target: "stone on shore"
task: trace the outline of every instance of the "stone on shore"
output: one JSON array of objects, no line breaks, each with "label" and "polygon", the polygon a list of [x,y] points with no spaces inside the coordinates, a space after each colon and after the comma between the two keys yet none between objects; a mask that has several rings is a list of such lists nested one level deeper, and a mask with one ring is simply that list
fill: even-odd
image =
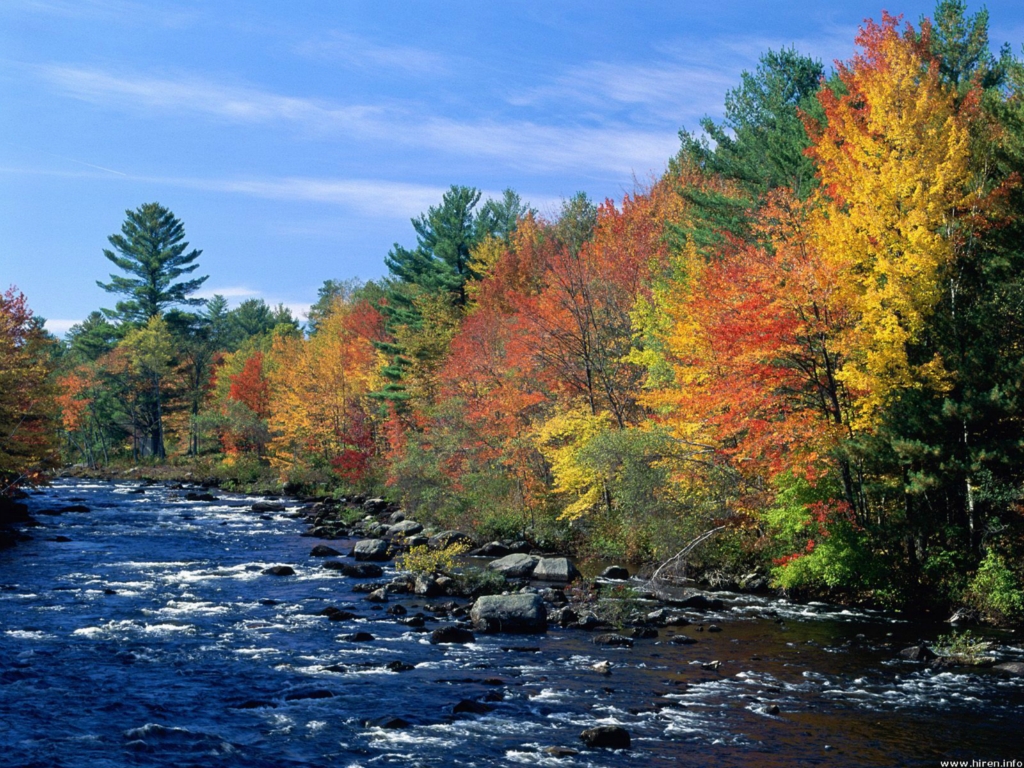
[{"label": "stone on shore", "polygon": [[428,538],[428,547],[431,549],[447,549],[456,545],[465,545],[471,548],[474,543],[473,539],[468,535],[459,531],[451,530],[446,530]]},{"label": "stone on shore", "polygon": [[392,536],[410,536],[420,533],[423,529],[422,524],[412,520],[405,520],[389,526],[388,534]]},{"label": "stone on shore", "polygon": [[381,539],[366,539],[361,541],[357,542],[352,552],[352,556],[358,561],[383,561],[389,559],[388,553],[389,547],[388,542]]},{"label": "stone on shore", "polygon": [[629,573],[627,569],[621,566],[613,565],[604,569],[600,575],[603,578],[611,580],[629,580]]}]

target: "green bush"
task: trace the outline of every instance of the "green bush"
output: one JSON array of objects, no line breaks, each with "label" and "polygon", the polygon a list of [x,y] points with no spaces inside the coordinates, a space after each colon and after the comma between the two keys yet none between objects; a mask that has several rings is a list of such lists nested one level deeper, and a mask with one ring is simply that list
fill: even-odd
[{"label": "green bush", "polygon": [[1021,582],[1008,566],[1003,558],[992,550],[989,550],[969,585],[967,593],[969,603],[978,609],[990,619],[1002,623],[1014,623],[1024,620],[1024,592],[1021,587]]}]

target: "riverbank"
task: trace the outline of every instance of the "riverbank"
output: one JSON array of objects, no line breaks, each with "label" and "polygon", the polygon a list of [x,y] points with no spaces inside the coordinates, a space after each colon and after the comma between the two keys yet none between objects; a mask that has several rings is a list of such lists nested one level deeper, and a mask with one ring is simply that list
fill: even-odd
[{"label": "riverbank", "polygon": [[[27,499],[40,523],[31,541],[4,555],[0,595],[5,624],[0,636],[0,715],[8,725],[9,757],[18,765],[61,755],[47,764],[97,767],[115,760],[161,765],[199,761],[212,766],[304,765],[339,760],[349,765],[674,765],[712,761],[724,765],[931,765],[945,757],[1011,758],[1018,744],[1007,723],[1024,716],[1024,682],[992,667],[932,668],[928,661],[903,659],[899,652],[943,631],[900,621],[891,615],[724,592],[700,592],[690,606],[650,602],[635,581],[623,582],[633,591],[617,621],[601,626],[582,612],[563,626],[582,583],[508,582],[508,596],[545,608],[547,630],[518,634],[490,633],[480,597],[416,593],[416,581],[389,557],[362,560],[350,554],[372,534],[388,539],[394,509],[361,506],[345,537],[318,538],[313,503],[135,481],[58,481]],[[612,753],[582,741],[582,732],[613,725],[630,734],[630,748]],[[1024,651],[1011,633],[997,633],[996,663],[1024,662]],[[472,560],[484,568],[498,558]]]}]

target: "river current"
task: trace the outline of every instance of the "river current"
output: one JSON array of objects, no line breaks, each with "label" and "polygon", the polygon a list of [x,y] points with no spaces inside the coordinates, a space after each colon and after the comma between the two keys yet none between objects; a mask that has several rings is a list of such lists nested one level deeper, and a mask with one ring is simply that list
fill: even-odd
[{"label": "river current", "polygon": [[[300,536],[306,526],[286,512],[259,516],[249,510],[254,499],[220,493],[214,502],[190,501],[163,486],[68,480],[31,495],[29,504],[41,523],[30,540],[0,553],[0,766],[86,768],[122,766],[244,766],[248,768],[304,766],[938,766],[941,760],[1024,760],[1024,682],[989,669],[932,670],[897,658],[899,648],[939,633],[880,614],[721,593],[724,608],[623,649],[594,646],[591,633],[554,627],[544,636],[481,636],[467,645],[431,645],[426,634],[386,613],[400,603],[411,615],[447,600],[399,596],[375,606],[351,589],[356,582],[308,555],[315,544],[350,545]],[[629,751],[586,750],[579,732],[599,724],[620,724],[633,735]],[[997,634],[1000,661],[1024,660],[1021,637]],[[357,614],[349,621],[332,621],[319,613],[329,605]],[[287,564],[295,576],[262,575],[265,567]],[[38,513],[74,504],[90,509],[53,516]],[[669,643],[680,632],[699,641],[689,646]],[[404,728],[380,727],[389,717],[406,720]],[[697,632],[698,623],[719,625],[721,632]],[[591,668],[604,660],[613,664],[609,675]],[[385,666],[396,661],[413,667],[399,672]],[[368,632],[373,640],[352,641],[355,632]],[[428,630],[451,622],[427,620]]]}]

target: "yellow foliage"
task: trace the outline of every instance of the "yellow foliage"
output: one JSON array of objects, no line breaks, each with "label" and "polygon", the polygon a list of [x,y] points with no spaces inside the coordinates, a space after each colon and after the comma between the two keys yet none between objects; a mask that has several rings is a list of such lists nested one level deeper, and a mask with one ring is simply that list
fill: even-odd
[{"label": "yellow foliage", "polygon": [[470,548],[466,543],[457,543],[442,549],[431,549],[425,545],[412,547],[407,552],[396,559],[395,563],[397,570],[419,574],[450,573],[456,567],[458,558],[468,552]]},{"label": "yellow foliage", "polygon": [[606,486],[605,478],[598,472],[579,461],[580,451],[591,439],[612,426],[612,416],[607,410],[594,415],[582,405],[572,409],[558,411],[539,428],[536,439],[537,446],[549,463],[555,480],[553,491],[568,496],[569,502],[561,514],[562,519],[577,519],[591,511],[603,502]]},{"label": "yellow foliage", "polygon": [[941,83],[936,65],[928,66],[917,44],[891,29],[883,30],[868,56],[857,59],[840,73],[850,93],[840,98],[826,92],[822,98],[829,118],[813,150],[823,184],[818,215],[810,223],[820,249],[845,275],[846,300],[859,319],[845,343],[847,363],[840,377],[859,398],[856,426],[868,427],[898,389],[926,386],[943,390],[947,373],[938,357],[917,365],[908,358],[908,348],[918,341],[941,294],[943,273],[954,259],[957,216],[975,200],[969,185],[969,113]]}]

